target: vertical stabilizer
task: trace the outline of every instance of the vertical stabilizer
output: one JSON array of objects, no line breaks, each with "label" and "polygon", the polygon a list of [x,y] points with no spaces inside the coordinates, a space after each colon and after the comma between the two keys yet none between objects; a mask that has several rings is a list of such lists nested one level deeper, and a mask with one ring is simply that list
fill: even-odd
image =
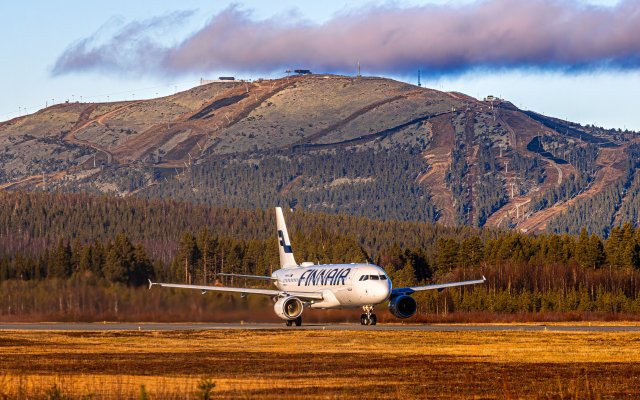
[{"label": "vertical stabilizer", "polygon": [[277,233],[278,237],[279,249],[280,264],[281,268],[290,268],[298,266],[294,258],[282,210],[280,207],[276,207],[276,211]]}]

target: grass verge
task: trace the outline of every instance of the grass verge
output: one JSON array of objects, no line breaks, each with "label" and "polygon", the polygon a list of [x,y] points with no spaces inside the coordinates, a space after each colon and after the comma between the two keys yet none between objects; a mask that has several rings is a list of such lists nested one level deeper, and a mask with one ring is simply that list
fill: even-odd
[{"label": "grass verge", "polygon": [[216,385],[208,390],[212,398],[338,398],[342,399],[403,397],[417,398],[639,398],[640,391],[640,334],[625,332],[486,332],[276,331],[219,331],[46,332],[0,331],[0,398],[51,398],[50,393],[59,394],[59,398],[199,398],[205,381]]}]

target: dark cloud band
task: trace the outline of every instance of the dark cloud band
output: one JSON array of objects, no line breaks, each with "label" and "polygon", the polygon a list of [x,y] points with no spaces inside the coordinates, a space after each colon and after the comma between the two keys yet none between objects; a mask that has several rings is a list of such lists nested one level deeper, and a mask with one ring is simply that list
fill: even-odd
[{"label": "dark cloud band", "polygon": [[405,8],[386,6],[342,14],[320,25],[288,18],[252,19],[250,13],[233,6],[216,15],[201,29],[172,46],[164,45],[149,33],[160,26],[167,27],[186,18],[189,14],[179,13],[125,25],[105,40],[99,40],[93,36],[73,44],[59,57],[53,70],[55,75],[92,69],[118,73],[174,75],[222,70],[244,72],[272,72],[299,65],[321,72],[337,72],[352,71],[358,60],[368,72],[394,74],[406,73],[420,68],[434,75],[445,75],[479,68],[500,69],[533,68],[571,72],[598,69],[637,69],[640,65],[640,0],[624,0],[612,7],[595,6],[575,1],[545,0],[486,0],[464,5],[428,6]]}]

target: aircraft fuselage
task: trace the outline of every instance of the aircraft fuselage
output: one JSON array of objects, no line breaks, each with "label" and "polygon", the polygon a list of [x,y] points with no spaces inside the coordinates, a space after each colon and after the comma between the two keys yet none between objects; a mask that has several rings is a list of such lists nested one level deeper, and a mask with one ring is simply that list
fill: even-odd
[{"label": "aircraft fuselage", "polygon": [[320,309],[337,308],[352,308],[383,303],[391,297],[392,283],[381,267],[369,264],[326,264],[276,270],[271,277],[277,279],[273,282],[277,288],[283,291],[306,292],[322,293],[324,299],[316,301],[310,301],[308,307]]}]

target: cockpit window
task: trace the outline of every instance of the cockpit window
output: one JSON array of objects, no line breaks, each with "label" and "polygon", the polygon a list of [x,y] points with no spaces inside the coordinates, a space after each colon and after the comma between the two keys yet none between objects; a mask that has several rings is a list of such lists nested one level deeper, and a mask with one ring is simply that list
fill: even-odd
[{"label": "cockpit window", "polygon": [[359,279],[359,281],[374,280],[386,280],[388,279],[386,275],[382,274],[380,275],[362,275]]}]

